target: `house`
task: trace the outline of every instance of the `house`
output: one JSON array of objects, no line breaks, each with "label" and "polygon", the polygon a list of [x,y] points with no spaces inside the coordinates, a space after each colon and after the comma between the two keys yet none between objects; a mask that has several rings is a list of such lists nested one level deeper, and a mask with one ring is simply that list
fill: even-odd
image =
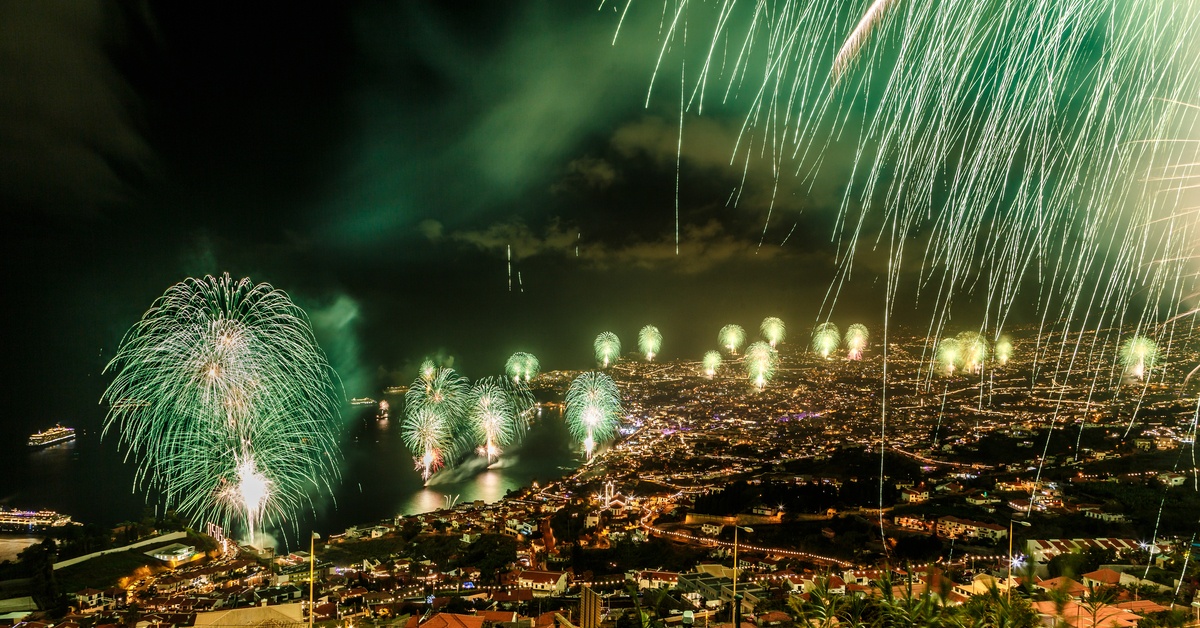
[{"label": "house", "polygon": [[1000,503],[1001,499],[989,496],[986,492],[971,493],[965,497],[965,500],[968,504],[976,506],[985,506]]},{"label": "house", "polygon": [[901,501],[908,503],[921,503],[929,500],[930,497],[928,489],[924,488],[911,488],[905,489],[901,492]]},{"label": "house", "polygon": [[518,587],[524,589],[531,589],[538,595],[544,596],[551,595],[560,595],[565,592],[567,585],[567,576],[566,572],[527,570],[521,572],[518,576]]},{"label": "house", "polygon": [[1127,516],[1121,513],[1116,513],[1106,512],[1097,508],[1081,508],[1080,511],[1085,517],[1099,520],[1110,523],[1124,523],[1130,521]]},{"label": "house", "polygon": [[898,527],[915,530],[929,530],[930,526],[923,516],[911,515],[896,515],[894,518],[894,524]]},{"label": "house", "polygon": [[675,587],[679,580],[679,574],[675,572],[670,572],[645,570],[637,573],[635,580],[640,590],[651,589],[669,589]]},{"label": "house", "polygon": [[78,591],[74,595],[76,608],[81,610],[90,609],[98,610],[106,604],[107,600],[104,599],[102,590],[86,588]]},{"label": "house", "polygon": [[510,624],[518,621],[518,614],[514,611],[476,611],[475,615],[494,625],[503,624]]},{"label": "house", "polygon": [[146,552],[145,554],[159,560],[173,565],[190,560],[196,553],[195,546],[178,543],[174,543],[164,547]]},{"label": "house", "polygon": [[966,584],[956,584],[953,588],[954,592],[964,596],[969,597],[974,595],[985,594],[992,590],[1002,591],[1006,591],[1018,583],[1018,579],[1014,576],[1011,580],[1007,578],[999,578],[986,574],[978,574],[973,577],[971,582]]},{"label": "house", "polygon": [[782,558],[775,556],[768,556],[758,560],[756,566],[760,571],[769,573],[778,571],[781,569],[781,565],[785,562]]},{"label": "house", "polygon": [[707,600],[720,600],[721,590],[723,586],[733,581],[724,575],[718,575],[701,571],[680,574],[677,582],[678,588],[686,593],[694,593]]},{"label": "house", "polygon": [[437,613],[428,619],[425,623],[421,624],[422,628],[484,628],[485,622],[486,621],[484,617],[469,615],[463,615],[451,613]]},{"label": "house", "polygon": [[1100,569],[1082,575],[1081,579],[1084,586],[1091,588],[1101,587],[1124,586],[1134,587],[1147,585],[1158,588],[1162,585],[1148,580],[1143,580],[1131,573],[1119,572],[1112,569]]},{"label": "house", "polygon": [[1033,607],[1045,625],[1058,625],[1059,619],[1067,626],[1082,628],[1100,627],[1109,628],[1135,628],[1144,616],[1120,605],[1103,605],[1096,607],[1080,604],[1073,600],[1067,601],[1061,610],[1053,600],[1033,602]]},{"label": "house", "polygon": [[709,523],[706,523],[701,526],[701,530],[704,534],[714,536],[718,535],[724,527],[722,525]]},{"label": "house", "polygon": [[1166,472],[1158,474],[1157,478],[1159,482],[1168,487],[1176,487],[1184,485],[1187,479],[1187,476],[1181,473],[1173,472]]},{"label": "house", "polygon": [[842,578],[845,583],[863,586],[868,586],[873,582],[881,580],[888,572],[881,570],[847,570],[842,574]]},{"label": "house", "polygon": [[842,578],[836,575],[830,575],[827,577],[804,577],[797,575],[788,576],[784,581],[784,586],[789,589],[794,593],[809,593],[823,586],[828,593],[834,595],[844,595],[846,592],[846,583]]},{"label": "house", "polygon": [[1083,552],[1090,548],[1110,550],[1119,555],[1125,552],[1136,551],[1148,551],[1152,554],[1163,554],[1172,551],[1169,543],[1159,543],[1146,548],[1138,541],[1134,539],[1099,538],[1091,539],[1065,539],[1029,540],[1026,547],[1026,553],[1034,562],[1045,565],[1051,559],[1059,554],[1075,552]]},{"label": "house", "polygon": [[1048,592],[1057,590],[1066,593],[1069,597],[1078,598],[1084,595],[1087,591],[1086,587],[1070,578],[1065,576],[1062,576],[1054,578],[1041,580],[1034,584],[1035,588]]},{"label": "house", "polygon": [[996,541],[1007,537],[1008,529],[1004,526],[963,519],[951,516],[942,516],[937,521],[937,532],[939,536],[950,538],[975,538]]},{"label": "house", "polygon": [[955,481],[940,484],[935,487],[935,492],[942,493],[957,493],[963,491],[965,488],[961,482]]}]

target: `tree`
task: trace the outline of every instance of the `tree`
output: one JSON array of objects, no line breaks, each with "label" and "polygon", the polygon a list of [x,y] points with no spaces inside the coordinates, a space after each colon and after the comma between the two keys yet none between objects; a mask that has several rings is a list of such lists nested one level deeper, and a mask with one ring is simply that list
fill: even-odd
[{"label": "tree", "polygon": [[1091,625],[1096,626],[1099,614],[1103,609],[1111,604],[1116,600],[1118,589],[1115,587],[1090,585],[1082,600],[1081,606],[1089,612],[1092,621]]},{"label": "tree", "polygon": [[46,538],[40,543],[28,547],[19,554],[19,559],[25,567],[26,572],[31,574],[31,593],[41,608],[46,609],[58,608],[61,601],[57,582],[54,575],[53,565],[57,557],[57,548],[54,539]]},{"label": "tree", "polygon": [[809,594],[808,603],[799,597],[789,597],[788,604],[795,617],[813,628],[830,628],[839,624],[843,620],[840,616],[847,598],[843,595],[834,595],[829,592],[828,585],[828,578],[822,578],[817,580],[815,588]]},{"label": "tree", "polygon": [[972,596],[960,609],[962,624],[974,628],[1034,628],[1042,625],[1039,617],[1027,600],[1020,596],[1011,596],[1000,593],[997,588],[993,587],[986,592]]},{"label": "tree", "polygon": [[1077,578],[1081,573],[1086,573],[1091,570],[1085,569],[1086,564],[1086,560],[1083,554],[1074,552],[1058,554],[1050,559],[1047,565],[1048,573],[1051,578],[1065,576],[1073,578]]}]

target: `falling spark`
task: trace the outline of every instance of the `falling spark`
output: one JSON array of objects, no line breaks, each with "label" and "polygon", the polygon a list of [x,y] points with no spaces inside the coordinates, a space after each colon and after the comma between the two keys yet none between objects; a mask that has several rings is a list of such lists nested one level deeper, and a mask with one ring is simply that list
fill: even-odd
[{"label": "falling spark", "polygon": [[198,524],[210,522],[229,529],[236,521],[250,534],[264,526],[289,522],[320,493],[331,494],[330,483],[337,481],[340,455],[337,439],[336,376],[317,344],[306,315],[279,289],[226,275],[189,278],[169,288],[127,333],[105,371],[117,373],[102,399],[110,404],[104,431],[117,428],[121,445],[138,464],[135,484],[161,494],[165,507],[176,510]]}]

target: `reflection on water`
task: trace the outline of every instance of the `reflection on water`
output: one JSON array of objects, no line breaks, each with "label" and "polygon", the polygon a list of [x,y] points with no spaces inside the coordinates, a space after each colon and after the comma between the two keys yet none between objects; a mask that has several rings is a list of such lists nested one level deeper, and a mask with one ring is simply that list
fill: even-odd
[{"label": "reflection on water", "polygon": [[18,536],[0,535],[0,562],[7,561],[15,561],[19,553],[31,545],[41,542],[42,538],[33,536]]},{"label": "reflection on water", "polygon": [[496,469],[487,469],[468,477],[459,477],[453,480],[438,481],[438,477],[431,478],[431,482],[398,509],[398,513],[415,514],[427,512],[458,503],[466,503],[480,500],[489,503],[502,499],[507,491],[519,489],[529,483],[520,481],[520,477],[506,476]]},{"label": "reflection on water", "polygon": [[318,532],[338,532],[347,527],[402,515],[423,513],[446,507],[452,503],[467,503],[479,500],[490,503],[502,499],[508,491],[520,489],[536,481],[543,483],[564,476],[578,467],[580,460],[558,412],[548,414],[531,427],[522,443],[505,452],[498,461],[489,466],[484,458],[471,457],[452,468],[437,472],[426,485],[416,470],[412,456],[400,439],[400,421],[380,421],[372,418],[359,424],[357,432],[345,449],[346,461],[341,485],[336,494],[336,507],[327,507],[320,511],[314,524]]},{"label": "reflection on water", "polygon": [[402,511],[410,513],[420,513],[432,511],[437,509],[443,507],[445,495],[427,488],[421,490],[414,494],[407,504],[402,507]]},{"label": "reflection on water", "polygon": [[[313,505],[313,510],[297,513],[299,519],[284,523],[284,529],[264,531],[278,540],[276,547],[284,549],[302,539],[301,545],[306,547],[310,528],[323,534],[340,532],[349,526],[374,522],[400,515],[426,512],[447,506],[447,498],[462,503],[480,500],[491,503],[503,498],[507,491],[558,478],[578,467],[580,461],[559,413],[549,412],[530,428],[522,444],[512,447],[491,467],[483,459],[473,458],[435,475],[427,487],[415,469],[412,456],[400,439],[400,419],[380,421],[372,415],[356,418],[343,447],[344,460],[340,481],[334,481],[334,495]],[[98,431],[79,430],[77,440],[39,450],[29,450],[23,442],[0,442],[0,458],[8,461],[7,473],[0,473],[0,506],[36,509],[48,508],[73,517],[76,521],[110,526],[122,521],[140,519],[147,505],[144,493],[133,490],[134,463],[124,461],[115,437],[100,441]],[[269,539],[255,539],[268,544]]]}]

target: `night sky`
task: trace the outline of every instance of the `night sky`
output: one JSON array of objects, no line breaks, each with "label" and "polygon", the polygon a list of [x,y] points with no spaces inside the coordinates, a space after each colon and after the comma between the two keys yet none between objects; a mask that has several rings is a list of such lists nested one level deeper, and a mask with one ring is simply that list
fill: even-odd
[{"label": "night sky", "polygon": [[[100,373],[123,334],[168,286],[188,276],[225,272],[273,284],[305,307],[350,396],[376,396],[383,386],[410,382],[422,357],[437,355],[472,378],[498,373],[511,351],[537,353],[545,369],[589,367],[595,334],[611,329],[632,349],[640,326],[654,323],[664,332],[663,358],[695,358],[715,346],[718,327],[734,321],[754,331],[764,316],[782,316],[795,343],[805,343],[834,275],[833,215],[846,182],[837,144],[814,186],[783,178],[765,237],[761,234],[772,189],[769,167],[753,162],[737,208],[726,205],[743,172],[729,163],[742,112],[714,105],[685,117],[679,188],[680,253],[675,255],[676,147],[679,119],[678,69],[667,68],[648,106],[644,103],[658,49],[658,18],[629,20],[613,46],[617,14],[586,2],[475,3],[339,2],[321,9],[195,3],[60,2],[0,3],[0,203],[8,222],[4,234],[8,394],[4,433],[19,436],[56,421],[97,427],[105,410],[97,403],[109,378]],[[876,326],[882,321],[881,267],[868,251],[840,295],[834,321]],[[505,247],[512,246],[514,290],[508,291]]]}]

